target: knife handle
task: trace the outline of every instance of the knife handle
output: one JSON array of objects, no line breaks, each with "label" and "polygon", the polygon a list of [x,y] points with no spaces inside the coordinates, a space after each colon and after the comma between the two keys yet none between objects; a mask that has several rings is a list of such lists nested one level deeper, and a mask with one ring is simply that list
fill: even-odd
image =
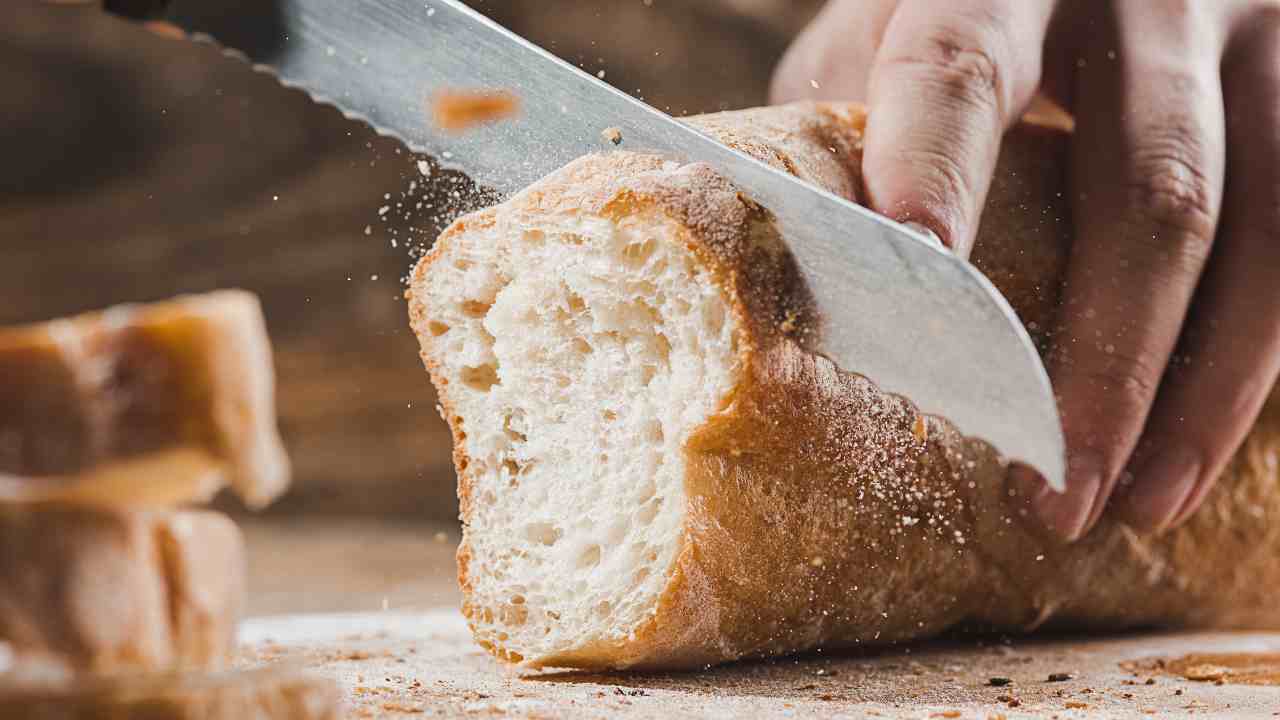
[{"label": "knife handle", "polygon": [[157,18],[163,13],[169,3],[169,0],[46,0],[49,4],[68,5],[101,5],[106,12],[131,20],[148,20]]},{"label": "knife handle", "polygon": [[140,20],[154,19],[162,15],[170,0],[103,0],[103,6],[106,11],[129,19]]}]

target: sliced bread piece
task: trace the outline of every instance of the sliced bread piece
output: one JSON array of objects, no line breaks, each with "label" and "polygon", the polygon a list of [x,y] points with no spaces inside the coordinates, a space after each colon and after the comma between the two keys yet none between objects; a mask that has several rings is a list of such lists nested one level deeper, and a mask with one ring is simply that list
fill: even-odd
[{"label": "sliced bread piece", "polygon": [[204,500],[227,481],[248,505],[262,507],[283,492],[288,482],[288,463],[276,428],[273,368],[269,341],[258,298],[244,291],[223,291],[147,305],[127,305],[47,323],[0,329],[0,500],[88,500],[132,505]]},{"label": "sliced bread piece", "polygon": [[[1052,623],[1070,627],[1197,626],[1280,626],[1280,608],[1270,590],[1280,581],[1280,493],[1276,492],[1280,407],[1274,397],[1219,485],[1188,526],[1160,537],[1142,537],[1109,518],[1080,544],[1061,546],[1024,521],[1026,503],[1005,482],[1005,467],[988,445],[961,437],[944,419],[921,416],[909,402],[804,350],[813,324],[781,238],[767,214],[710,167],[622,152],[581,158],[494,208],[464,217],[444,232],[411,280],[409,316],[454,436],[464,537],[457,556],[466,615],[478,642],[500,657],[532,666],[687,668],[749,656],[915,639],[961,625],[1014,631]],[[1063,199],[1067,127],[1026,123],[1007,138],[972,259],[1002,290],[1039,342],[1053,323],[1071,233]],[[860,200],[862,111],[855,106],[802,104],[690,119],[724,142],[853,200]]]},{"label": "sliced bread piece", "polygon": [[235,634],[244,599],[246,570],[243,539],[238,528],[226,517],[213,512],[127,510],[48,504],[0,505],[0,680],[37,679],[57,680],[88,675],[116,675],[148,671],[186,669],[216,669],[226,667],[235,648]]}]

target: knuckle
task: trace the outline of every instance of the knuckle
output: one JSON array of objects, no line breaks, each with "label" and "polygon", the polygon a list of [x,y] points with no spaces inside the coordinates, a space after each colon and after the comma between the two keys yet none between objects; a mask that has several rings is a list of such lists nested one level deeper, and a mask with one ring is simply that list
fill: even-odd
[{"label": "knuckle", "polygon": [[1114,351],[1104,355],[1096,367],[1085,370],[1084,375],[1091,390],[1099,397],[1099,401],[1103,407],[1113,407],[1117,412],[1113,415],[1117,419],[1132,417],[1144,417],[1155,396],[1163,368],[1152,357],[1142,354],[1127,355]]},{"label": "knuckle", "polygon": [[1129,185],[1130,204],[1135,214],[1134,222],[1150,229],[1150,234],[1138,239],[1152,241],[1161,249],[1185,250],[1194,260],[1206,256],[1216,230],[1216,200],[1212,182],[1203,170],[1205,153],[1191,132],[1175,129],[1163,135],[1155,134],[1133,155],[1133,179]]},{"label": "knuckle", "polygon": [[1008,105],[1004,97],[1008,86],[1003,58],[996,49],[1002,45],[998,42],[990,42],[979,33],[967,39],[963,36],[939,30],[927,36],[914,52],[892,59],[892,62],[915,67],[923,72],[930,82],[946,93],[949,98],[969,106],[1000,111]]}]

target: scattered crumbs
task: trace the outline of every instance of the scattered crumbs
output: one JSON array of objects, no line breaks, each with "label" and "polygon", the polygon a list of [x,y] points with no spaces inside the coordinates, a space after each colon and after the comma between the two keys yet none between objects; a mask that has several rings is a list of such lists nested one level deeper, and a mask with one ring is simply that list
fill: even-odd
[{"label": "scattered crumbs", "polygon": [[509,91],[486,89],[477,90],[455,89],[444,89],[437,92],[432,98],[430,104],[435,125],[441,129],[450,132],[461,132],[477,126],[509,118],[519,113],[519,98]]},{"label": "scattered crumbs", "polygon": [[815,79],[811,79],[810,84],[813,89],[818,89],[821,87],[820,86],[819,82]]},{"label": "scattered crumbs", "polygon": [[596,77],[602,80],[606,78],[606,72],[603,68],[596,73]]},{"label": "scattered crumbs", "polygon": [[1038,562],[1043,561],[1046,557],[1042,554],[1038,554],[1034,559]]},{"label": "scattered crumbs", "polygon": [[1048,675],[1047,682],[1065,682],[1074,679],[1074,675],[1066,672],[1056,672]]},{"label": "scattered crumbs", "polygon": [[785,334],[792,334],[796,329],[796,324],[798,317],[797,313],[793,310],[787,310],[783,321],[780,326],[780,330]]},{"label": "scattered crumbs", "polygon": [[383,703],[381,709],[388,712],[393,712],[409,714],[422,714],[425,712],[424,708],[417,706],[410,706],[397,703]]},{"label": "scattered crumbs", "polygon": [[625,688],[615,686],[614,691],[615,695],[636,697],[641,696],[648,696],[645,690],[639,688],[629,689],[623,689]]},{"label": "scattered crumbs", "polygon": [[372,230],[371,226],[367,225],[366,225],[363,232],[365,236],[371,235],[372,231]]},{"label": "scattered crumbs", "polygon": [[623,139],[621,129],[617,127],[609,127],[602,131],[601,136],[607,141],[615,145],[620,145]]},{"label": "scattered crumbs", "polygon": [[1175,696],[1180,696],[1184,693],[1182,689],[1177,689],[1173,692]]},{"label": "scattered crumbs", "polygon": [[425,160],[420,160],[416,162],[417,171],[424,177],[431,177],[432,172],[431,167],[429,162]]},{"label": "scattered crumbs", "polygon": [[912,427],[912,432],[916,439],[922,443],[927,442],[928,438],[928,425],[923,415],[918,414],[915,418]]},{"label": "scattered crumbs", "polygon": [[1146,680],[1144,684],[1147,685],[1155,685],[1156,681],[1154,677],[1151,677]]}]

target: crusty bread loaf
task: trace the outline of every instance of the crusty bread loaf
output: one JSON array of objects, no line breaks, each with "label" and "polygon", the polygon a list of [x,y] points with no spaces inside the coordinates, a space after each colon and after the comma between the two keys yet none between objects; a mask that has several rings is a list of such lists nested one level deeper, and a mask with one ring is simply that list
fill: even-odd
[{"label": "crusty bread loaf", "polygon": [[[803,349],[813,324],[797,305],[803,290],[768,215],[709,167],[622,152],[580,159],[496,207],[459,219],[420,263],[410,287],[410,317],[453,434],[465,533],[458,557],[465,612],[478,642],[500,657],[537,666],[678,668],[813,648],[896,642],[966,625],[1013,631],[1049,624],[1070,628],[1279,626],[1280,493],[1276,492],[1280,407],[1274,398],[1205,505],[1184,528],[1160,537],[1141,536],[1109,517],[1082,542],[1067,547],[1038,532],[990,446],[963,438],[944,420],[920,416],[909,403]],[[1027,123],[1007,138],[972,258],[1004,292],[1041,345],[1053,324],[1071,232],[1063,199],[1067,129]],[[803,104],[690,119],[728,144],[856,201],[860,199],[861,110],[853,106]]]},{"label": "crusty bread loaf", "polygon": [[0,678],[0,706],[4,720],[338,720],[342,715],[341,691],[335,682],[287,668],[273,667],[246,671],[148,674],[124,678],[79,680],[72,683],[7,683]]},{"label": "crusty bread loaf", "polygon": [[244,541],[238,529],[228,518],[212,512],[130,510],[36,504],[0,506],[0,681],[52,679],[92,675],[105,676],[160,670],[224,668],[229,664],[245,589]]},{"label": "crusty bread loaf", "polygon": [[253,295],[240,291],[223,291],[147,305],[124,306],[41,324],[0,329],[0,500],[54,500],[163,505],[206,499],[227,481],[251,506],[261,507],[284,491],[288,481],[288,463],[275,425],[274,376],[269,342],[259,303]]}]

